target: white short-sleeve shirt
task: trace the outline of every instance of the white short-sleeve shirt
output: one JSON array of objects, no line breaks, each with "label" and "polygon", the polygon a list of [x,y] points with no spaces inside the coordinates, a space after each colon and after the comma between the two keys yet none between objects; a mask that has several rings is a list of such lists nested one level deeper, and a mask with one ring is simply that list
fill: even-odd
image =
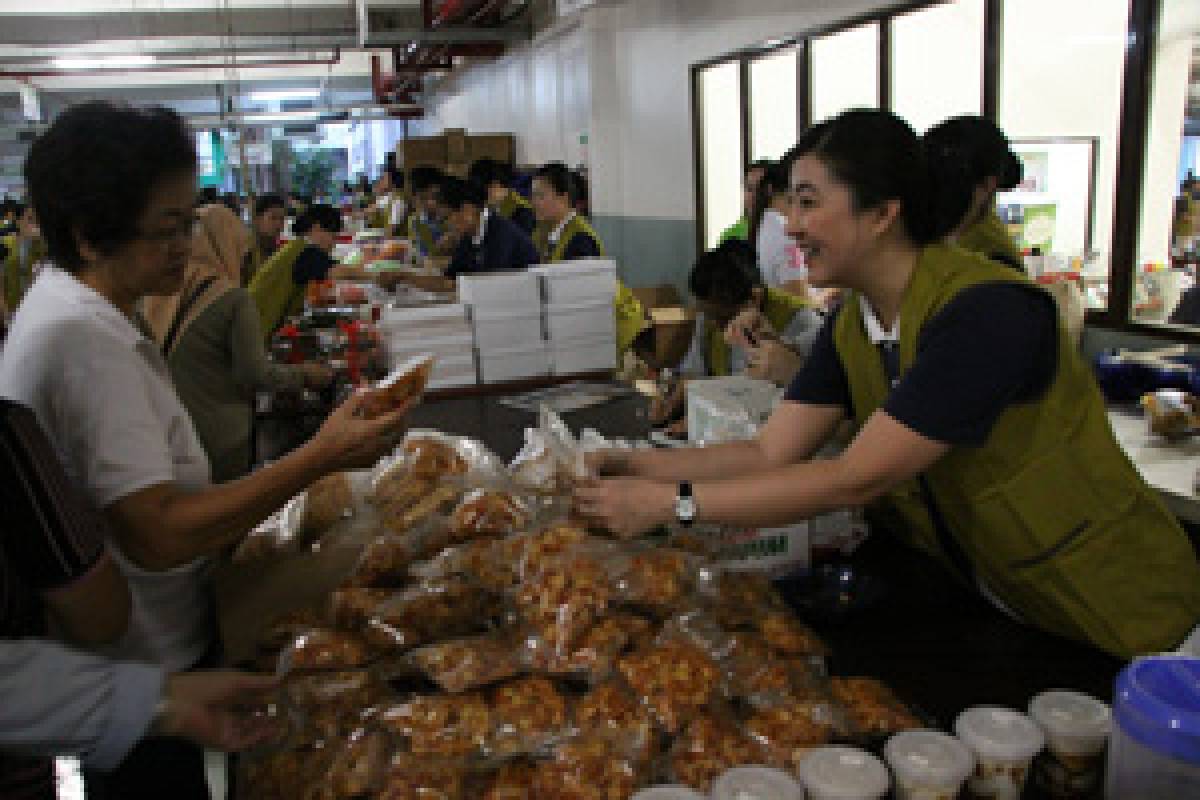
[{"label": "white short-sleeve shirt", "polygon": [[[194,491],[210,484],[209,464],[190,419],[173,388],[167,367],[156,345],[110,302],[66,272],[50,266],[39,275],[17,313],[0,357],[0,394],[32,408],[69,475],[101,509],[139,490],[166,483]],[[215,640],[208,558],[167,571],[149,572],[133,564],[112,541],[114,556],[132,588],[133,608],[129,631],[108,654],[180,669],[194,664]]]},{"label": "white short-sleeve shirt", "polygon": [[772,288],[778,288],[789,282],[807,279],[807,268],[793,238],[787,234],[787,218],[777,210],[768,208],[764,213],[757,235],[755,245],[759,269],[765,285]]}]

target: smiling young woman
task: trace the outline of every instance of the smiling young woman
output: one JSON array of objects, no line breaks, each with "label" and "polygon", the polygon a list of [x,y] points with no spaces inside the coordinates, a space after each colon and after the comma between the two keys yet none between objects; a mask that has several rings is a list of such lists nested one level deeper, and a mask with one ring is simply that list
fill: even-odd
[{"label": "smiling young woman", "polygon": [[[873,505],[886,526],[1027,623],[1125,658],[1176,647],[1200,618],[1200,566],[1184,532],[1126,458],[1113,436],[1093,375],[1061,329],[1052,299],[1016,271],[941,241],[965,213],[935,214],[937,194],[920,141],[907,124],[887,111],[851,111],[811,128],[789,155],[793,196],[789,229],[807,255],[812,285],[849,289],[841,308],[827,323],[785,399],[754,441],[678,452],[605,452],[591,457],[600,472],[635,477],[601,481],[577,492],[578,509],[620,534],[634,533],[674,519],[686,480],[697,521],[773,527],[841,508]],[[858,432],[842,456],[819,462],[809,460],[846,419]]]}]

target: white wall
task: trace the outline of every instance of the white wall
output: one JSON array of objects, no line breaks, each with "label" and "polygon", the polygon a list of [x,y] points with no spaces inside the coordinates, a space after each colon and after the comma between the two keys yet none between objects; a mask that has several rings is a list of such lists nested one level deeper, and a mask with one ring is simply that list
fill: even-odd
[{"label": "white wall", "polygon": [[[427,104],[428,119],[417,127],[428,134],[446,127],[464,127],[473,132],[512,131],[518,138],[518,161],[528,164],[559,158],[573,163],[582,156],[576,134],[581,130],[588,133],[594,212],[599,215],[672,220],[692,220],[696,211],[689,66],[745,46],[809,29],[886,5],[878,0],[817,0],[799,9],[795,0],[760,0],[752,4],[704,0],[641,0],[586,11],[577,29],[539,40],[499,61],[468,71]],[[728,156],[740,163],[741,153]]]}]

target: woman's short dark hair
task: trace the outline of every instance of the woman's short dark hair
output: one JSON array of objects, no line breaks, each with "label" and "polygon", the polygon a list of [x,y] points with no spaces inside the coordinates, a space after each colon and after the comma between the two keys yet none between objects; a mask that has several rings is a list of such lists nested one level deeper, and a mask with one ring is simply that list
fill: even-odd
[{"label": "woman's short dark hair", "polygon": [[513,179],[513,170],[511,164],[488,157],[483,157],[472,163],[468,173],[468,180],[476,182],[486,187],[494,185],[509,187]]},{"label": "woman's short dark hair", "polygon": [[254,215],[257,217],[275,208],[284,208],[286,212],[286,202],[282,195],[275,193],[265,193],[257,197],[254,208]]},{"label": "woman's short dark hair", "polygon": [[293,224],[293,230],[296,234],[304,235],[310,232],[312,228],[318,226],[324,231],[335,234],[342,232],[342,216],[339,210],[328,204],[315,204],[310,206],[303,212],[299,216]]},{"label": "woman's short dark hair", "polygon": [[138,221],[147,210],[151,189],[165,177],[196,170],[194,138],[181,116],[171,109],[160,107],[139,108],[102,102],[91,102],[67,108],[31,146],[24,167],[25,182],[50,256],[61,268],[75,272],[84,265],[78,246],[77,237],[107,256],[138,236]]},{"label": "woman's short dark hair", "polygon": [[811,126],[784,159],[789,164],[804,156],[814,156],[821,161],[838,182],[846,186],[852,194],[855,209],[859,211],[875,208],[889,200],[900,200],[903,227],[913,242],[920,245],[930,244],[944,238],[953,228],[942,215],[935,216],[934,211],[942,203],[948,210],[959,209],[954,224],[966,213],[967,205],[953,202],[945,204],[936,196],[938,188],[931,177],[921,140],[906,122],[891,112],[879,110],[855,109]]},{"label": "woman's short dark hair", "polygon": [[411,169],[411,187],[413,192],[420,193],[439,186],[445,177],[441,171],[435,167],[429,166],[419,166]]},{"label": "woman's short dark hair", "polygon": [[[988,178],[996,178],[998,190],[1010,190],[1021,183],[1024,168],[1005,135],[993,122],[978,116],[965,115],[946,120],[927,131],[923,138],[925,152],[932,178],[937,188],[938,200],[933,212],[939,219],[953,214],[958,205],[970,206],[976,188]],[[952,229],[961,222],[961,214],[953,222]]]},{"label": "woman's short dark hair", "polygon": [[451,176],[445,178],[439,188],[439,202],[445,208],[456,211],[469,204],[481,209],[487,205],[487,193],[484,186],[474,181],[469,181]]},{"label": "woman's short dark hair", "polygon": [[754,288],[763,286],[761,274],[757,267],[754,248],[746,241],[731,239],[699,256],[689,276],[689,288],[693,296],[701,300],[728,308],[742,307],[750,302]]},{"label": "woman's short dark hair", "polygon": [[567,196],[569,202],[572,206],[577,202],[579,185],[571,170],[561,162],[551,162],[544,165],[535,172],[534,177],[543,180],[557,194]]}]

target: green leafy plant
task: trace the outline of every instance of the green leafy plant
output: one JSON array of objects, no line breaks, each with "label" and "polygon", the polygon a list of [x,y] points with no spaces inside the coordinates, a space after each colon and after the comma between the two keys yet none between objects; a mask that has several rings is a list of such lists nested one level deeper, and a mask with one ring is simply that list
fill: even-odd
[{"label": "green leafy plant", "polygon": [[337,156],[328,150],[314,149],[293,154],[290,184],[294,193],[313,197],[332,194],[335,188],[334,178],[337,167]]}]

